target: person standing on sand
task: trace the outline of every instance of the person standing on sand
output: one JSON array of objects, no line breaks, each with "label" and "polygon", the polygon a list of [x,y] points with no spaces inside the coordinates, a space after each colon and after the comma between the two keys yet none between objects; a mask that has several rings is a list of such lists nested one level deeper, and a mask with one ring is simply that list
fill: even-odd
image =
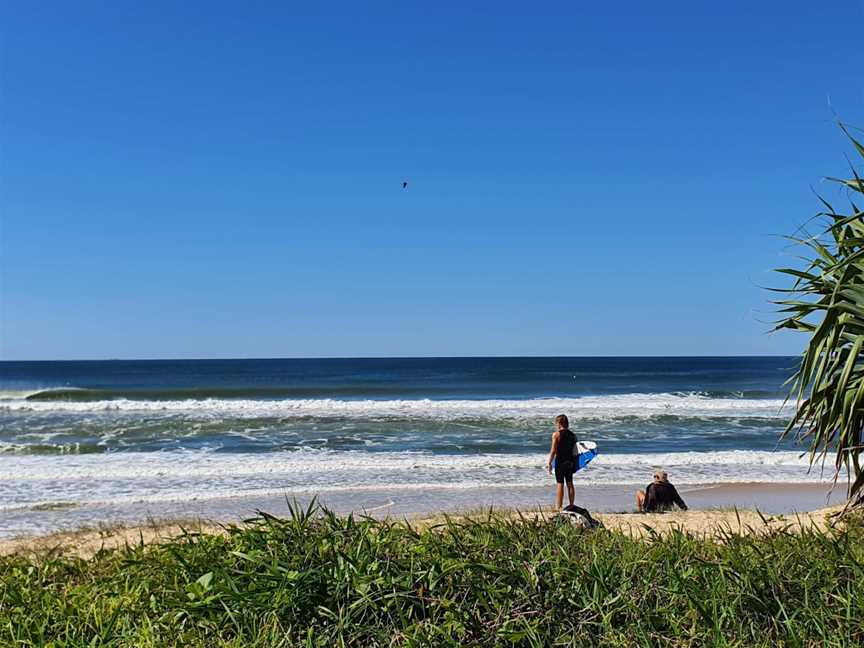
[{"label": "person standing on sand", "polygon": [[659,470],[654,474],[654,481],[647,486],[645,490],[636,492],[636,501],[638,509],[643,512],[660,512],[670,510],[675,504],[683,510],[687,510],[687,506],[678,493],[676,488],[668,481],[668,476],[665,471]]},{"label": "person standing on sand", "polygon": [[576,466],[576,436],[569,428],[569,422],[566,415],[561,414],[555,418],[556,430],[552,436],[551,447],[546,470],[552,475],[554,465],[554,473],[557,484],[556,489],[556,506],[559,510],[563,508],[563,496],[565,480],[567,485],[569,504],[574,505],[575,492],[573,484],[573,476]]}]

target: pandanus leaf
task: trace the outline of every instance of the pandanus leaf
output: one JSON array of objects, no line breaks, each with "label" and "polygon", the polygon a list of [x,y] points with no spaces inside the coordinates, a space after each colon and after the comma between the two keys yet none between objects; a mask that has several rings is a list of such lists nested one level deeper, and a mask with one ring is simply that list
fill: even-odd
[{"label": "pandanus leaf", "polygon": [[[796,402],[796,409],[782,435],[808,441],[811,466],[834,455],[835,482],[844,468],[849,471],[849,496],[864,495],[864,476],[861,472],[858,459],[864,445],[864,309],[864,215],[853,203],[851,213],[841,214],[820,197],[827,211],[817,215],[823,219],[823,229],[816,237],[804,232],[789,238],[804,250],[801,268],[779,268],[777,272],[792,279],[791,286],[782,289],[789,298],[774,300],[780,316],[774,330],[789,329],[807,333],[809,337],[797,370],[789,379],[790,395]],[[851,179],[837,180],[848,187],[864,194],[864,183],[853,167]],[[864,158],[864,147],[842,123],[841,128],[860,155]]]}]

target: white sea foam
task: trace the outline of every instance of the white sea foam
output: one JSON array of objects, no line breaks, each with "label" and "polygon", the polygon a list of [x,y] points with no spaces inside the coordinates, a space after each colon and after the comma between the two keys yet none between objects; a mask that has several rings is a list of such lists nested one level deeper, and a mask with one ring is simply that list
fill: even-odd
[{"label": "white sea foam", "polygon": [[572,418],[652,417],[665,415],[692,417],[743,417],[774,418],[788,415],[790,406],[779,399],[754,399],[712,398],[696,394],[636,394],[557,398],[465,400],[400,399],[392,400],[286,399],[282,400],[239,399],[141,400],[124,399],[96,401],[0,401],[0,411],[15,412],[59,412],[72,413],[121,412],[174,413],[205,417],[280,417],[425,418],[442,420],[472,418],[493,419],[550,417],[565,411]]},{"label": "white sea foam", "polygon": [[[430,452],[302,449],[281,452],[235,453],[200,450],[176,450],[156,452],[113,452],[77,455],[0,454],[0,508],[24,508],[55,502],[90,505],[130,502],[176,502],[266,495],[391,490],[404,490],[548,487],[551,479],[544,470],[544,453],[494,453],[443,454]],[[789,414],[781,400],[714,398],[693,394],[632,394],[567,398],[468,400],[356,400],[310,399],[260,400],[220,399],[178,400],[44,401],[2,400],[0,408],[33,432],[45,432],[36,426],[40,413],[52,420],[54,412],[89,419],[118,416],[150,418],[162,415],[191,422],[261,417],[381,420],[386,419],[422,419],[485,428],[489,421],[512,419],[516,421],[549,420],[561,411],[576,419],[651,418],[661,416],[777,420]],[[739,450],[604,454],[602,447],[600,456],[576,480],[584,484],[643,484],[657,466],[669,470],[677,484],[825,481],[831,476],[808,471],[807,459],[796,452]],[[229,432],[256,441],[255,431],[242,426]]]},{"label": "white sea foam", "polygon": [[[57,457],[26,455],[0,458],[0,481],[32,482],[36,481],[159,478],[205,478],[281,475],[300,476],[345,471],[360,477],[367,475],[383,476],[413,471],[428,471],[442,476],[441,484],[449,484],[453,475],[469,477],[474,473],[491,470],[510,471],[542,468],[546,456],[539,454],[516,454],[504,453],[461,455],[447,455],[418,452],[385,452],[373,453],[358,451],[297,450],[299,451],[250,454],[217,453],[208,451],[140,452],[121,452]],[[727,450],[729,451],[607,454],[601,453],[584,474],[588,477],[603,469],[623,470],[657,466],[682,467],[722,466],[726,468],[717,478],[722,481],[730,481],[737,471],[755,468],[790,467],[806,471],[808,460],[798,452],[783,451]]]},{"label": "white sea foam", "polygon": [[[545,457],[541,454],[505,454],[445,455],[426,453],[305,450],[254,454],[221,453],[196,450],[164,452],[120,452],[97,455],[63,456],[0,456],[0,509],[21,509],[54,502],[91,505],[142,502],[188,501],[284,494],[304,494],[363,491],[391,491],[444,489],[461,490],[490,487],[513,488],[550,486],[550,478],[543,469]],[[831,472],[808,471],[808,460],[797,452],[733,451],[620,454],[602,454],[584,471],[577,475],[577,484],[644,484],[656,467],[668,469],[676,484],[739,483],[826,482],[832,477]]]}]

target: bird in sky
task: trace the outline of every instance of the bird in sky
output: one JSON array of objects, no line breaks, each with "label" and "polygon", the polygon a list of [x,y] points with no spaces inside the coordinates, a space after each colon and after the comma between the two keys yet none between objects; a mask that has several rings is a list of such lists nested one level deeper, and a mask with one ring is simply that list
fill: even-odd
[{"label": "bird in sky", "polygon": [[403,189],[407,188],[408,184],[407,180],[402,182],[402,187]]}]

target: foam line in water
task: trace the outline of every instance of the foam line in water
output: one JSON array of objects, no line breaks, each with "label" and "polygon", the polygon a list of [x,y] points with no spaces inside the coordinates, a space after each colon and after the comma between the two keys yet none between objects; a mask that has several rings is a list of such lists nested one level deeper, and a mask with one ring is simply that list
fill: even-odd
[{"label": "foam line in water", "polygon": [[[441,455],[428,453],[303,450],[253,454],[198,451],[130,452],[58,457],[34,456],[0,456],[0,509],[13,510],[55,503],[107,505],[135,502],[188,502],[226,498],[382,491],[388,492],[498,488],[552,488],[552,479],[543,469],[545,457],[542,453],[508,454]],[[576,477],[577,489],[580,485],[646,485],[656,467],[664,467],[677,485],[724,483],[825,483],[832,473],[808,472],[807,458],[796,452],[731,450],[715,452],[691,452],[602,454]]]},{"label": "foam line in water", "polygon": [[96,401],[34,401],[22,400],[0,401],[0,411],[15,412],[56,412],[79,413],[108,412],[155,412],[178,413],[207,417],[219,416],[338,417],[366,418],[383,417],[446,419],[471,418],[523,418],[550,417],[562,412],[574,418],[603,418],[671,416],[714,417],[779,417],[788,415],[791,410],[781,399],[756,399],[712,398],[698,394],[634,394],[561,398],[461,400],[404,399],[390,400],[286,399],[281,400],[217,399],[146,401],[124,399]]},{"label": "foam line in water", "polygon": [[[0,482],[32,482],[62,480],[88,480],[162,478],[203,478],[287,475],[294,477],[342,472],[358,476],[367,475],[408,474],[427,471],[440,477],[443,484],[484,471],[498,471],[504,475],[512,471],[541,469],[546,458],[541,454],[500,454],[444,455],[424,453],[301,450],[289,452],[257,454],[239,454],[187,451],[145,453],[137,452],[65,456],[61,458],[27,455],[0,458]],[[808,465],[807,458],[797,452],[730,450],[729,451],[607,454],[601,453],[583,475],[595,474],[605,468],[623,474],[628,468],[641,473],[657,467],[724,467],[717,476],[719,481],[727,481],[741,469],[762,467],[766,469],[787,467],[801,469],[802,477]]]}]

